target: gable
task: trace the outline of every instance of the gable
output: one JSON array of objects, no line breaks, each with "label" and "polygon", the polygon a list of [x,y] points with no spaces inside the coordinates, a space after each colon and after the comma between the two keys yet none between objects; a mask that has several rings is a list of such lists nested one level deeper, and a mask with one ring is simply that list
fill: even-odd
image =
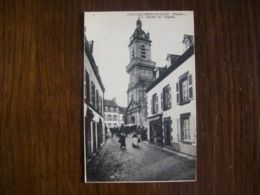
[{"label": "gable", "polygon": [[140,104],[137,102],[133,100],[132,99],[128,106],[126,110],[126,112],[133,110],[140,107]]}]

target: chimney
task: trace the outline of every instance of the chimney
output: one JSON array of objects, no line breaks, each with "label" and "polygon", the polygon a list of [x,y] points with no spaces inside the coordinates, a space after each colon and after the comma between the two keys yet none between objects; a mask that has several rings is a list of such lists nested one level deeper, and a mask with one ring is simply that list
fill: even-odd
[{"label": "chimney", "polygon": [[116,103],[116,98],[114,97],[113,96],[112,101]]},{"label": "chimney", "polygon": [[93,49],[94,41],[92,40],[93,41],[88,41],[89,47],[90,54],[91,53],[93,53]]}]

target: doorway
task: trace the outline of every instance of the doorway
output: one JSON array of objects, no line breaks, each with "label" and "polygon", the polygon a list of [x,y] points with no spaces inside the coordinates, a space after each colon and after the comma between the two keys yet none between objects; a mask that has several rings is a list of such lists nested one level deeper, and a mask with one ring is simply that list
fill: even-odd
[{"label": "doorway", "polygon": [[171,121],[170,117],[168,117],[164,119],[165,136],[165,144],[166,146],[169,145],[167,146],[171,145]]}]

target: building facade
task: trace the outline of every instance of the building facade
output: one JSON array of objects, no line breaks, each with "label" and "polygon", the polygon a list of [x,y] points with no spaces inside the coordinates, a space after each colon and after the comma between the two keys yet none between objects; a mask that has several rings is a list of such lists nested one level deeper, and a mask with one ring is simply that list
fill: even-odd
[{"label": "building facade", "polygon": [[153,82],[155,78],[154,74],[155,64],[151,59],[151,42],[149,33],[145,33],[142,29],[142,24],[139,18],[136,23],[136,28],[132,36],[130,37],[129,50],[130,63],[126,66],[126,70],[129,75],[129,83],[127,93],[128,105],[126,109],[126,113],[125,117],[126,121],[126,124],[135,124],[141,126],[148,126],[147,121],[147,99],[145,89]]},{"label": "building facade", "polygon": [[119,126],[124,125],[124,116],[125,108],[120,106],[116,103],[116,99],[114,98],[111,100],[104,99],[104,104],[105,112],[104,110],[105,116],[105,123],[107,128],[121,127]]},{"label": "building facade", "polygon": [[[103,106],[105,89],[101,79],[94,59],[92,55],[93,47],[93,41],[87,41],[86,35],[84,37],[84,95],[84,144],[85,162],[85,166],[88,161],[92,158],[101,147],[104,142],[105,133],[104,114]],[[86,171],[86,166],[85,169]]]},{"label": "building facade", "polygon": [[184,52],[181,56],[175,55],[167,55],[167,68],[163,73],[159,74],[155,81],[146,89],[148,101],[148,120],[149,124],[148,131],[148,139],[150,143],[157,144],[163,146],[169,147],[177,151],[191,155],[196,157],[196,102],[195,69],[195,62],[194,51],[193,36],[184,35],[184,39],[183,42],[185,47]]}]

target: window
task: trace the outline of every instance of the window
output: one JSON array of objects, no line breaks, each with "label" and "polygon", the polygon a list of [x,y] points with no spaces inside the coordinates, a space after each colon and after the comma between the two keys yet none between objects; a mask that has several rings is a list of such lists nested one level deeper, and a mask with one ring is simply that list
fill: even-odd
[{"label": "window", "polygon": [[190,99],[193,98],[193,94],[192,83],[192,75],[189,75],[189,97]]},{"label": "window", "polygon": [[145,45],[141,45],[141,56],[142,58],[146,58],[146,52]]},{"label": "window", "polygon": [[167,110],[171,108],[171,88],[169,85],[165,87],[164,86],[163,91],[161,95],[161,104],[162,110]]},{"label": "window", "polygon": [[89,79],[89,75],[86,69],[85,71],[85,75],[84,73],[85,77],[85,81],[87,82],[84,82],[85,93],[84,94],[86,98],[86,99],[89,103],[90,99],[90,94],[89,83],[90,83]]},{"label": "window", "polygon": [[110,114],[106,117],[109,117],[106,119],[111,120],[111,115]]},{"label": "window", "polygon": [[108,107],[106,105],[105,107],[105,111],[107,112],[108,111]]},{"label": "window", "polygon": [[118,124],[114,123],[114,127],[118,126],[116,125]]},{"label": "window", "polygon": [[192,75],[187,72],[186,73],[182,75],[179,79],[179,81],[176,85],[176,94],[177,104],[181,104],[180,105],[184,104],[189,103],[192,98],[193,100],[193,96],[192,79]]},{"label": "window", "polygon": [[103,104],[103,99],[101,95],[100,98],[100,108],[101,106],[100,111],[103,115],[104,114],[103,111],[104,113],[103,109],[104,111]]},{"label": "window", "polygon": [[96,107],[98,112],[100,112],[100,102],[99,104],[100,99],[98,90],[96,90]]},{"label": "window", "polygon": [[158,95],[156,94],[155,93],[152,97],[151,105],[152,103],[151,107],[152,111],[151,109],[152,114],[154,114],[158,112]]},{"label": "window", "polygon": [[86,91],[87,93],[86,84],[86,70],[84,66],[84,90],[83,88],[84,94],[84,98],[86,101]]},{"label": "window", "polygon": [[102,98],[98,93],[98,92],[97,90],[98,104],[97,103],[98,110],[101,114],[102,112]]},{"label": "window", "polygon": [[188,93],[189,95],[188,90],[188,80],[183,80],[181,83],[181,87],[180,85],[181,90],[181,94],[182,94],[181,98],[182,102],[184,102],[188,101],[189,98]]},{"label": "window", "polygon": [[113,120],[117,120],[117,115],[114,115]]},{"label": "window", "polygon": [[116,111],[117,113],[117,108],[116,107],[113,108],[115,113]]},{"label": "window", "polygon": [[134,48],[132,48],[132,54],[131,58],[132,60],[135,56]]},{"label": "window", "polygon": [[190,113],[185,113],[187,114],[182,114],[180,115],[181,125],[181,141],[190,141],[191,137],[190,132]]},{"label": "window", "polygon": [[96,103],[95,88],[95,86],[93,82],[91,84],[92,91],[91,89],[92,93],[92,104],[94,108],[96,107],[95,103]]}]

